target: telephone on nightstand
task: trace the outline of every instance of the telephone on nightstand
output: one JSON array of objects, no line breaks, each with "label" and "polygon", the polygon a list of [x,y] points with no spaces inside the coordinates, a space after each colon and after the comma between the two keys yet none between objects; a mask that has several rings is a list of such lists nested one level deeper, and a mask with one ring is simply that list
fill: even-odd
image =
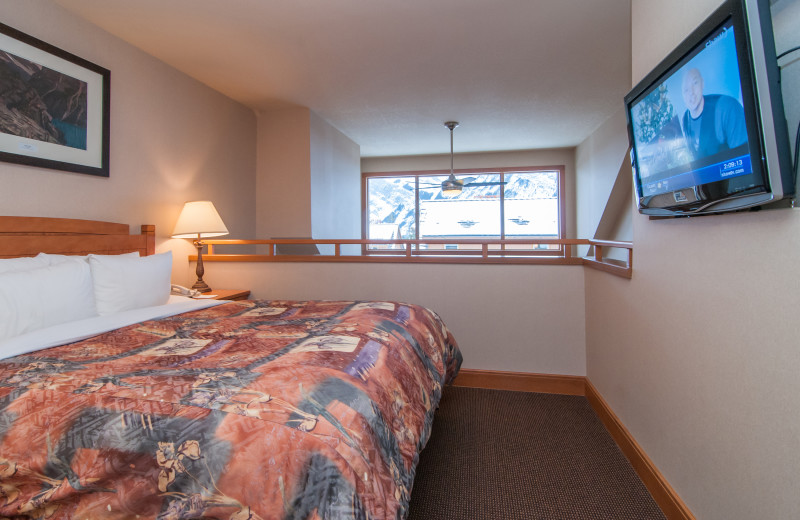
[{"label": "telephone on nightstand", "polygon": [[171,284],[171,294],[193,298],[202,294],[201,292],[196,290],[192,289],[176,284]]}]

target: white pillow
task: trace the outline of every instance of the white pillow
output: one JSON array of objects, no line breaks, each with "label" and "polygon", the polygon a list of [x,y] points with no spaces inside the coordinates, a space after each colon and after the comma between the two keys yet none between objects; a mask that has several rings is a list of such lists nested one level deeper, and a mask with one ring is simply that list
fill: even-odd
[{"label": "white pillow", "polygon": [[53,266],[43,267],[26,271],[0,273],[0,339],[6,339],[31,331],[75,320],[96,316],[96,311],[91,273],[87,263],[69,262]]},{"label": "white pillow", "polygon": [[94,292],[98,315],[107,315],[127,310],[165,304],[169,298],[172,263],[172,252],[143,257],[135,257],[127,255],[89,255],[89,263],[94,284]]},{"label": "white pillow", "polygon": [[[79,261],[88,262],[89,255],[71,255],[53,254],[41,253],[36,257],[45,259],[50,263],[47,265],[55,265],[66,262],[75,261]],[[137,252],[126,253],[117,255],[94,255],[97,256],[109,256],[113,257],[126,256],[140,257],[138,250]]]},{"label": "white pillow", "polygon": [[45,267],[50,265],[48,261],[42,253],[41,253],[35,257],[25,257],[5,259],[0,259],[0,273],[18,272]]}]

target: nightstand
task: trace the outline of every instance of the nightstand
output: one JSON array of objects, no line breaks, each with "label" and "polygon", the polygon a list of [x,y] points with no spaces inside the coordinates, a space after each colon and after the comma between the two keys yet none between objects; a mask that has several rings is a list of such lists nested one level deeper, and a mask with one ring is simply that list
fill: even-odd
[{"label": "nightstand", "polygon": [[250,290],[242,290],[220,289],[213,289],[207,294],[212,294],[217,295],[212,299],[219,300],[246,300],[250,294]]}]

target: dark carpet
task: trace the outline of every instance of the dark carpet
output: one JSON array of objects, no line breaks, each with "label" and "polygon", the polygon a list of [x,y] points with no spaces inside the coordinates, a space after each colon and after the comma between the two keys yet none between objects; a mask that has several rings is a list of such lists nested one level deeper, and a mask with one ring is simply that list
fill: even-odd
[{"label": "dark carpet", "polygon": [[411,498],[409,520],[560,520],[581,519],[636,520],[665,519],[660,510],[584,397],[453,387],[446,387],[433,426],[431,438],[421,454]]}]

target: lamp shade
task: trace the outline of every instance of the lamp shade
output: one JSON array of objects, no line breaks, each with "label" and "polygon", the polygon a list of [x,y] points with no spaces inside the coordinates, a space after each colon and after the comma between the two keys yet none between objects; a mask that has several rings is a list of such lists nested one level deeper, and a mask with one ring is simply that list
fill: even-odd
[{"label": "lamp shade", "polygon": [[208,201],[195,201],[191,202],[186,202],[173,231],[172,238],[205,238],[226,235],[229,233],[226,227],[212,202]]}]

